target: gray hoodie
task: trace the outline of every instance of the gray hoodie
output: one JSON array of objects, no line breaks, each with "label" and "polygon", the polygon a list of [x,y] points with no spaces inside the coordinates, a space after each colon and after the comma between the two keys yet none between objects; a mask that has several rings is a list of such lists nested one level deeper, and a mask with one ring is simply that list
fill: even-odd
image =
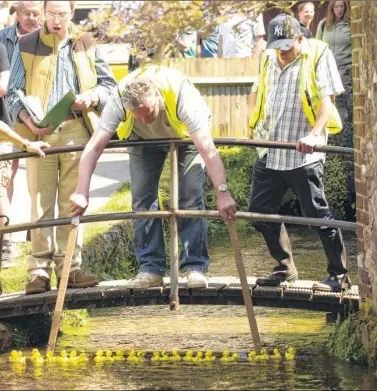
[{"label": "gray hoodie", "polygon": [[352,57],[351,34],[351,27],[349,22],[341,21],[335,24],[334,25],[331,30],[327,31],[325,24],[325,20],[322,20],[318,25],[316,36],[316,39],[321,40],[329,44],[331,51],[332,51],[338,66],[348,65],[352,63]]}]

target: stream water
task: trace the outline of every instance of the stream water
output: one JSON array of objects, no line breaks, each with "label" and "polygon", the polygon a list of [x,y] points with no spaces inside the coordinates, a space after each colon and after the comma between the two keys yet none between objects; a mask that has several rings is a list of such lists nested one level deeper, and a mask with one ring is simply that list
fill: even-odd
[{"label": "stream water", "polygon": [[[297,350],[296,361],[289,360],[230,363],[190,363],[182,362],[133,364],[129,362],[116,362],[99,366],[91,361],[85,365],[49,366],[34,367],[29,361],[24,368],[8,363],[8,354],[0,355],[0,390],[40,390],[146,389],[301,389],[366,390],[377,389],[377,378],[373,369],[337,360],[329,356],[326,350],[326,341],[334,326],[326,324],[324,312],[256,307],[255,311],[262,342],[270,352],[276,346],[282,353],[291,345]],[[59,338],[56,351],[73,349],[93,355],[97,349],[123,350],[140,349],[149,351],[176,348],[183,352],[192,349],[196,351],[209,349],[220,353],[225,349],[235,352],[247,352],[254,349],[244,307],[240,306],[181,306],[180,312],[172,312],[165,306],[147,306],[143,307],[125,307],[91,310],[85,326],[81,327],[63,326],[63,335]],[[314,232],[305,228],[289,230],[300,279],[321,279],[326,276],[326,262],[320,242]],[[241,245],[247,274],[259,276],[269,273],[274,265],[259,234],[241,238]],[[236,275],[236,268],[228,237],[211,240],[211,260],[210,275]],[[352,281],[357,283],[356,239],[352,234],[345,235]],[[30,357],[30,350],[23,353]]]}]

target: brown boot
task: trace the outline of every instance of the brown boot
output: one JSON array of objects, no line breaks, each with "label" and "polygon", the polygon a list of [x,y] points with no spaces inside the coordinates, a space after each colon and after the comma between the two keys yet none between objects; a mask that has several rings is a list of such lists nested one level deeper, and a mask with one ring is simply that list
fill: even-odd
[{"label": "brown boot", "polygon": [[[84,274],[81,270],[76,270],[71,272],[70,271],[68,282],[68,288],[82,288],[91,287],[99,284],[99,282],[95,276],[88,274],[89,275]],[[60,282],[60,278],[58,278],[57,288],[58,287],[59,289]]]},{"label": "brown boot", "polygon": [[31,277],[31,278],[26,285],[25,290],[25,294],[27,295],[32,294],[43,293],[51,290],[50,280],[43,276],[35,275]]}]

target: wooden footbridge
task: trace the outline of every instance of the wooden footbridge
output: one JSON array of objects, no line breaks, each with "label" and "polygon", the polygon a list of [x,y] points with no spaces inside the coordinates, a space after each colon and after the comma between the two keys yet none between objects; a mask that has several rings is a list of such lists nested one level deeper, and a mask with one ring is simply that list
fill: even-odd
[{"label": "wooden footbridge", "polygon": [[[273,287],[256,285],[256,277],[247,277],[238,241],[236,228],[234,222],[227,222],[237,268],[240,278],[230,277],[214,277],[210,279],[208,289],[188,289],[185,283],[178,278],[178,260],[179,256],[177,219],[182,218],[197,218],[222,219],[217,211],[190,210],[179,210],[178,199],[178,144],[192,144],[192,140],[152,140],[154,141],[118,142],[110,142],[107,148],[127,147],[137,145],[170,145],[170,210],[160,211],[143,211],[84,216],[80,218],[67,218],[8,226],[0,228],[0,234],[57,226],[70,225],[71,231],[68,243],[59,291],[55,289],[46,293],[26,296],[22,293],[9,294],[0,296],[0,319],[50,312],[55,309],[48,346],[48,350],[53,352],[62,309],[97,308],[120,306],[160,305],[169,304],[172,310],[178,310],[180,304],[245,305],[256,352],[260,352],[261,344],[252,305],[288,308],[296,308],[337,313],[347,313],[351,310],[358,310],[359,300],[358,287],[354,286],[348,291],[339,293],[312,291],[313,281],[297,281],[292,284]],[[123,281],[112,281],[102,282],[99,286],[83,289],[66,289],[73,250],[79,224],[96,222],[146,218],[162,218],[169,219],[171,268],[169,279],[165,279],[163,287],[148,289],[127,289]],[[301,225],[324,226],[356,231],[356,223],[324,219],[262,214],[237,211],[236,218],[269,222],[288,223]],[[216,139],[215,144],[251,146],[286,149],[296,149],[296,143],[270,142],[234,139]],[[83,150],[85,145],[47,148],[46,154],[64,153]],[[353,154],[353,148],[327,147],[314,147],[314,151],[343,154]],[[33,156],[27,153],[1,154],[0,161]]]},{"label": "wooden footbridge", "polygon": [[[253,304],[259,306],[303,309],[336,313],[347,313],[351,310],[358,310],[359,301],[358,286],[352,286],[350,290],[340,293],[312,291],[313,281],[300,280],[290,285],[284,285],[273,287],[255,285],[256,277],[247,277],[248,283]],[[162,288],[139,289],[130,290],[125,287],[123,280],[101,282],[99,286],[82,289],[67,289],[64,309],[98,308],[122,306],[169,305],[170,285],[170,278],[164,278],[164,284]],[[188,289],[185,282],[179,280],[179,304],[200,305],[244,305],[240,280],[234,277],[211,277],[209,281],[209,286],[205,289]],[[24,293],[7,294],[0,296],[0,319],[46,313],[54,310],[57,297],[58,290],[54,289],[50,292],[26,296]]]}]

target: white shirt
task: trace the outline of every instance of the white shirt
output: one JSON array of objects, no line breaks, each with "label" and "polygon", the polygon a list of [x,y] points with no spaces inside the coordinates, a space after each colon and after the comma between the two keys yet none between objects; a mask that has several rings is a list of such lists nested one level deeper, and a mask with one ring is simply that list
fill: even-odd
[{"label": "white shirt", "polygon": [[266,34],[265,33],[262,14],[259,15],[255,21],[246,18],[240,14],[234,14],[224,23],[220,25],[219,32],[219,36],[222,41],[222,58],[240,58],[251,57],[255,42],[256,35],[257,36]]}]

